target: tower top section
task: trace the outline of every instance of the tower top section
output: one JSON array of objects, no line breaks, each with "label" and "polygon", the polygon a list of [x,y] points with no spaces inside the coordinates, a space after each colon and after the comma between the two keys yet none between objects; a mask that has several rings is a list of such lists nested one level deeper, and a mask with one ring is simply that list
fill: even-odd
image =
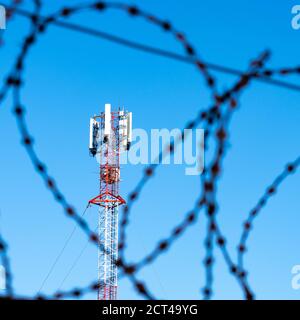
[{"label": "tower top section", "polygon": [[114,145],[119,149],[115,152],[124,152],[129,150],[131,144],[132,138],[132,113],[120,108],[116,111],[112,111],[111,104],[106,103],[105,106],[104,111],[97,115],[93,116],[90,120],[90,131],[89,152],[93,157],[100,153],[103,144],[112,144],[112,141],[114,141]]}]

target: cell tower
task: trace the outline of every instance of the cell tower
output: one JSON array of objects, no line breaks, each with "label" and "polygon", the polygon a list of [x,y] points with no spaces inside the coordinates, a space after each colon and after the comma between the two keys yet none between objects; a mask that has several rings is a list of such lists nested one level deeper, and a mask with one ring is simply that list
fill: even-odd
[{"label": "cell tower", "polygon": [[111,112],[111,104],[105,104],[105,111],[99,115],[95,116],[90,119],[90,143],[89,148],[90,154],[94,157],[96,156],[99,161],[100,175],[99,173],[100,184],[99,195],[89,201],[89,204],[99,205],[98,227],[99,237],[98,260],[98,277],[99,283],[98,300],[117,300],[117,285],[118,271],[115,263],[118,258],[118,209],[120,205],[125,204],[125,200],[119,195],[120,171],[120,154],[129,150],[132,139],[132,113],[122,110]]}]

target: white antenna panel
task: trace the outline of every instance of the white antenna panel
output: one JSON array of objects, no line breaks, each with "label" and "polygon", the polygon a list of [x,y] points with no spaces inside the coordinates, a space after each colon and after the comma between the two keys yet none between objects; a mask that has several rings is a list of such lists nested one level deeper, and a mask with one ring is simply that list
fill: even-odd
[{"label": "white antenna panel", "polygon": [[132,141],[132,112],[130,112],[128,113],[127,122],[127,127],[128,133],[127,131],[128,137],[128,139],[127,139],[130,144]]},{"label": "white antenna panel", "polygon": [[97,123],[95,119],[93,118],[91,118],[90,121],[90,134],[89,147],[90,149],[94,147],[94,128],[96,124],[97,126]]},{"label": "white antenna panel", "polygon": [[93,118],[91,118],[90,121],[90,134],[89,147],[90,155],[91,153],[94,157],[96,155],[98,146],[98,140],[97,142],[98,137],[99,123]]}]

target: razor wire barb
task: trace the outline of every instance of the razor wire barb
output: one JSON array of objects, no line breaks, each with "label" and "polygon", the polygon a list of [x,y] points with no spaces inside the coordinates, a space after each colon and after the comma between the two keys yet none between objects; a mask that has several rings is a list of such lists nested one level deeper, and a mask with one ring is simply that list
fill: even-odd
[{"label": "razor wire barb", "polygon": [[[193,64],[204,80],[207,87],[211,94],[213,102],[208,108],[200,109],[195,117],[185,125],[180,134],[173,143],[166,145],[159,156],[160,163],[148,166],[133,191],[129,193],[127,203],[124,207],[120,223],[120,242],[119,246],[120,256],[118,261],[113,262],[118,265],[121,277],[127,277],[132,283],[135,290],[143,297],[147,299],[153,299],[157,298],[148,290],[146,283],[136,277],[137,272],[156,260],[160,255],[165,253],[184,232],[197,221],[200,211],[204,211],[208,223],[205,243],[206,253],[204,264],[206,272],[206,281],[203,293],[205,299],[209,299],[212,295],[214,252],[214,240],[220,249],[230,272],[235,278],[241,287],[245,299],[253,299],[254,295],[247,280],[247,272],[243,264],[243,257],[246,251],[246,242],[253,225],[253,220],[274,194],[279,185],[292,173],[296,171],[300,164],[300,157],[290,164],[274,181],[250,213],[243,227],[241,239],[238,248],[238,261],[235,263],[226,247],[226,239],[217,221],[216,214],[218,210],[217,195],[217,183],[222,170],[222,162],[224,158],[229,135],[229,123],[233,112],[237,110],[239,95],[250,85],[251,81],[259,79],[272,79],[276,76],[286,76],[300,73],[300,66],[286,67],[274,70],[264,67],[270,56],[270,52],[265,52],[256,59],[251,62],[247,71],[238,73],[239,78],[230,89],[220,94],[217,89],[217,80],[210,72],[212,66],[199,57],[194,47],[183,33],[177,30],[169,21],[161,19],[135,6],[117,2],[97,1],[70,7],[65,7],[51,15],[41,16],[42,0],[32,0],[34,7],[33,13],[25,14],[31,21],[29,33],[24,39],[20,52],[0,91],[0,105],[11,90],[13,98],[13,110],[21,136],[21,140],[36,171],[41,177],[57,202],[61,205],[65,212],[87,236],[91,243],[97,246],[106,253],[105,249],[94,231],[90,229],[86,221],[67,200],[54,179],[49,173],[46,165],[39,157],[34,148],[34,140],[29,130],[25,116],[25,107],[22,102],[21,95],[21,89],[25,80],[24,76],[25,62],[30,50],[51,25],[56,24],[63,26],[62,20],[69,17],[87,10],[103,13],[109,9],[119,10],[126,13],[132,18],[138,17],[168,33],[182,46],[189,62]],[[127,244],[127,227],[130,221],[130,216],[134,203],[141,197],[142,191],[149,180],[155,177],[156,170],[164,157],[175,152],[177,145],[186,138],[185,129],[194,129],[201,124],[205,131],[205,149],[210,138],[216,140],[215,158],[206,166],[200,180],[201,193],[193,208],[185,214],[184,219],[174,227],[168,236],[158,241],[154,248],[136,263],[128,263],[125,258],[125,251]],[[84,287],[72,289],[68,291],[58,291],[49,295],[39,294],[32,297],[23,297],[14,295],[11,269],[8,256],[8,245],[0,236],[0,256],[5,267],[7,280],[7,298],[34,299],[50,299],[79,298],[88,292],[97,291],[101,285],[96,281]],[[9,8],[9,17],[17,13],[23,1],[15,0]],[[136,49],[136,44],[131,43],[125,39],[117,38],[122,40],[125,45]],[[227,70],[222,65],[219,69]],[[80,31],[85,33],[84,28]]]}]

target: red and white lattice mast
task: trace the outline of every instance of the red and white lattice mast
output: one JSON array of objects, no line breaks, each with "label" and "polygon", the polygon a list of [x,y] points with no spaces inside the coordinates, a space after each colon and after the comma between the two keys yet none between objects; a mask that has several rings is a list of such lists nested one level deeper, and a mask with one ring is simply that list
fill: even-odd
[{"label": "red and white lattice mast", "polygon": [[111,111],[111,104],[105,104],[105,112],[91,118],[90,123],[90,141],[89,150],[91,155],[99,159],[100,169],[100,186],[99,195],[89,201],[89,203],[99,206],[98,228],[99,236],[98,263],[98,277],[99,281],[98,300],[117,300],[118,271],[115,263],[118,258],[118,207],[126,202],[119,194],[120,172],[120,154],[129,150],[132,137],[132,113],[124,110]]}]

